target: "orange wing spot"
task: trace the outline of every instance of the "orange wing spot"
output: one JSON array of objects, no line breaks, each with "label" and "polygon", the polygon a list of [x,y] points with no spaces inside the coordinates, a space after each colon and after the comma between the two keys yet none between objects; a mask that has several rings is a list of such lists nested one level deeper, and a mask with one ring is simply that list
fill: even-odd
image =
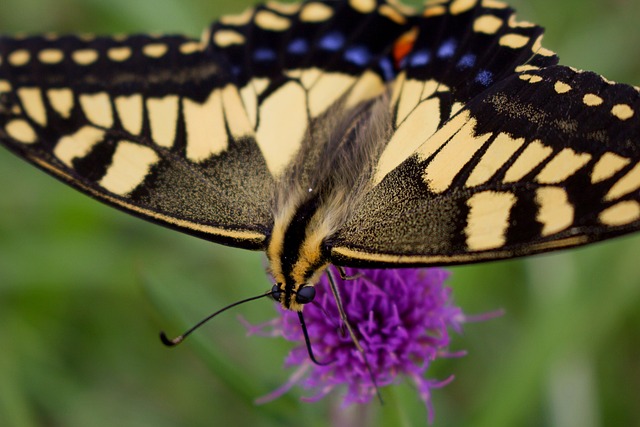
[{"label": "orange wing spot", "polygon": [[396,67],[399,68],[402,61],[412,50],[418,35],[418,28],[414,27],[413,29],[407,32],[400,36],[394,45],[393,50],[393,55]]}]

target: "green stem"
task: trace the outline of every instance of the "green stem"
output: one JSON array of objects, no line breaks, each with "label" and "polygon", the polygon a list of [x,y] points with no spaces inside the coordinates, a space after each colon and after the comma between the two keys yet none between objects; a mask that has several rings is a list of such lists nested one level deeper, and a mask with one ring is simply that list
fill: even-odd
[{"label": "green stem", "polygon": [[379,425],[384,426],[413,427],[405,407],[402,403],[402,399],[399,398],[397,386],[385,387],[383,395],[384,403],[381,409],[381,416]]}]

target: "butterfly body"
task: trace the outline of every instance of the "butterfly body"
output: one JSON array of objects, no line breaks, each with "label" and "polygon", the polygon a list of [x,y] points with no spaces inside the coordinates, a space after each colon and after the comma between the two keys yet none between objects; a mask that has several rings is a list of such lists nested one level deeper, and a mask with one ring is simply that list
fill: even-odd
[{"label": "butterfly body", "polygon": [[332,154],[319,161],[308,162],[317,157],[308,152],[301,152],[295,166],[276,183],[276,193],[274,197],[274,226],[269,238],[266,252],[270,263],[270,272],[277,284],[283,284],[284,296],[283,303],[287,309],[295,305],[295,294],[301,286],[316,284],[318,277],[331,262],[329,239],[348,221],[352,207],[357,205],[368,192],[374,171],[372,167],[382,151],[391,131],[391,120],[389,112],[389,97],[384,93],[366,108],[357,108],[342,117],[328,119],[335,123],[322,141],[317,141],[318,136],[311,132],[309,144],[302,144],[315,151],[318,146],[325,146],[325,151]]},{"label": "butterfly body", "polygon": [[581,245],[635,231],[640,227],[640,97],[637,88],[608,81],[599,75],[558,65],[558,57],[541,46],[541,27],[515,20],[513,11],[500,2],[459,0],[429,4],[417,11],[393,1],[346,0],[282,4],[270,2],[215,22],[200,41],[181,36],[55,37],[0,38],[0,140],[9,150],[65,182],[110,205],[159,224],[226,245],[265,251],[284,307],[300,311],[295,295],[314,283],[328,265],[392,267],[470,263],[521,256]]}]

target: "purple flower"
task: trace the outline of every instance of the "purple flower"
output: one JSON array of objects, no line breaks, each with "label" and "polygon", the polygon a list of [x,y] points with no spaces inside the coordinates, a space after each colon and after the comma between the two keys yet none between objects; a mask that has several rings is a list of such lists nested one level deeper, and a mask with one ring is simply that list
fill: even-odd
[{"label": "purple flower", "polygon": [[462,324],[466,319],[460,308],[451,304],[451,289],[443,285],[449,273],[440,268],[427,269],[365,270],[346,269],[346,273],[358,277],[350,280],[342,280],[335,274],[347,316],[366,355],[366,362],[346,331],[342,328],[338,311],[325,274],[316,286],[318,295],[313,303],[305,306],[304,315],[316,360],[333,362],[322,366],[312,364],[307,352],[297,313],[277,307],[282,316],[260,325],[247,325],[250,334],[266,336],[281,336],[298,344],[286,358],[285,365],[298,367],[285,385],[259,400],[261,404],[279,397],[296,384],[315,391],[314,395],[302,400],[315,401],[325,396],[338,386],[344,385],[348,388],[342,404],[366,403],[376,396],[376,389],[372,381],[372,374],[379,388],[398,382],[403,375],[415,383],[432,422],[431,390],[448,384],[454,376],[442,380],[426,379],[425,374],[431,362],[439,357],[462,356],[464,352],[448,353],[450,341],[449,327],[460,334]]}]

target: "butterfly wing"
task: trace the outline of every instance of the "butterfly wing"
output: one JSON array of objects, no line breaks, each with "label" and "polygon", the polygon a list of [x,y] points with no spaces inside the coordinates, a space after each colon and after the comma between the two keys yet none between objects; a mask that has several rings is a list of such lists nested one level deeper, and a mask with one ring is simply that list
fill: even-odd
[{"label": "butterfly wing", "polygon": [[134,36],[125,39],[64,37],[15,39],[0,38],[0,90],[0,142],[35,165],[96,198],[134,214],[213,241],[251,249],[264,249],[274,223],[274,184],[291,168],[311,175],[325,147],[326,116],[338,117],[356,104],[379,96],[386,88],[384,80],[394,78],[390,49],[392,41],[406,30],[407,18],[390,4],[373,13],[365,3],[328,1],[303,4],[282,4],[274,2],[248,9],[239,15],[225,16],[211,26],[200,43],[181,37]]},{"label": "butterfly wing", "polygon": [[135,36],[121,39],[65,37],[0,38],[0,141],[15,153],[67,183],[100,200],[136,215],[217,242],[253,249],[262,248],[271,226],[270,197],[273,180],[267,168],[225,58],[197,41],[178,36],[163,37]]},{"label": "butterfly wing", "polygon": [[[229,58],[232,68],[236,70],[242,97],[272,175],[278,177],[289,173],[298,184],[313,181],[315,175],[321,168],[317,166],[331,150],[327,143],[336,124],[356,106],[376,98],[386,91],[388,82],[396,76],[392,56],[393,41],[410,28],[410,19],[395,6],[387,3],[339,1],[315,1],[292,4],[269,2],[236,16],[225,16],[211,28],[213,44]],[[285,181],[285,186],[296,185]]]},{"label": "butterfly wing", "polygon": [[[413,91],[397,95],[395,133],[377,165],[374,187],[361,199],[347,223],[327,241],[333,263],[345,265],[380,266],[466,263],[525,255],[588,243],[637,230],[640,226],[640,96],[636,88],[610,82],[595,74],[555,65],[555,55],[539,47],[538,28],[503,18],[501,10],[477,6],[456,16],[453,3],[439,6],[445,18],[467,26],[464,40],[439,38],[436,43],[422,45],[419,37],[407,60],[405,85]],[[445,75],[430,67],[425,58],[438,57],[438,50],[448,52],[450,67]],[[409,140],[419,134],[415,149],[399,148],[390,152],[397,134]],[[451,114],[442,118],[442,102],[437,92],[443,89]],[[477,38],[495,37],[493,44],[478,43]],[[428,111],[441,120],[429,122]],[[494,48],[480,51],[485,44]],[[433,131],[424,129],[428,123]]]},{"label": "butterfly wing", "polygon": [[[334,263],[373,264],[466,262],[519,255],[584,243],[635,229],[635,200],[608,200],[615,188],[633,187],[636,158],[632,142],[636,129],[636,90],[623,85],[602,86],[598,76],[554,66],[558,58],[540,47],[541,28],[513,20],[512,11],[499,2],[458,1],[432,4],[417,16],[393,2],[344,1],[289,4],[269,3],[217,21],[201,43],[181,37],[136,36],[124,39],[38,38],[0,39],[0,140],[16,153],[86,193],[131,213],[214,241],[252,249],[264,248],[273,224],[274,183],[288,170],[295,169],[294,177],[303,182],[332,148],[322,143],[336,116],[381,95],[392,84],[393,133],[376,166],[371,190],[353,206],[347,222],[326,241]],[[579,198],[578,178],[607,194]],[[567,176],[550,182],[546,176],[558,169]],[[528,173],[513,174],[528,161],[534,165]],[[602,182],[595,179],[606,170],[614,173]],[[563,217],[566,228],[549,225]]]}]

